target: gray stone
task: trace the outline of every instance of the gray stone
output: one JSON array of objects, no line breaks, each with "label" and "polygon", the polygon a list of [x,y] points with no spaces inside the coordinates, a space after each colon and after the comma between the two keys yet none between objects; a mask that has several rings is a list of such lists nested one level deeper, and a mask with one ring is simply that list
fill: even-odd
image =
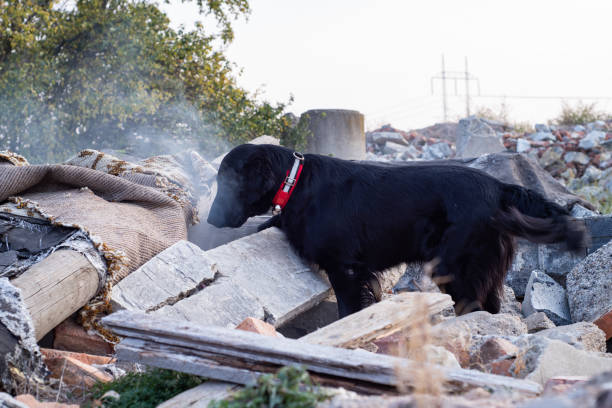
[{"label": "gray stone", "polygon": [[516,249],[512,264],[506,276],[505,283],[512,288],[516,296],[523,297],[525,296],[525,291],[532,270],[539,268],[539,256],[538,245],[523,239],[516,239]]},{"label": "gray stone", "polygon": [[528,335],[517,339],[513,342],[520,350],[515,361],[509,371],[519,378],[523,378],[537,382],[543,385],[551,378],[558,376],[592,376],[612,369],[612,355],[601,353],[580,350],[561,341],[547,338],[539,335]]},{"label": "gray stone", "polygon": [[546,141],[544,140],[552,141],[556,141],[556,137],[551,133],[549,132],[538,132],[530,134],[527,137],[532,140],[537,141]]},{"label": "gray stone", "polygon": [[386,142],[383,148],[383,153],[386,154],[392,154],[408,152],[410,151],[409,147],[405,145],[392,142],[388,141],[390,142]]},{"label": "gray stone", "polygon": [[572,208],[571,213],[570,213],[572,217],[577,218],[595,217],[599,214],[586,208],[578,204],[575,204]]},{"label": "gray stone", "polygon": [[[584,260],[574,267],[567,277],[567,284],[569,305],[572,318],[574,322],[584,321],[591,322],[595,321],[603,316],[612,312],[612,240],[593,253],[587,256]],[[607,334],[612,337],[612,332]]]},{"label": "gray stone", "polygon": [[527,151],[531,148],[531,144],[530,143],[527,139],[523,138],[519,138],[517,141],[517,146],[516,148],[518,153],[522,153]]},{"label": "gray stone", "polygon": [[608,408],[612,407],[612,370],[595,376],[584,382],[576,384],[566,391],[557,395],[547,395],[546,391],[544,392],[545,396],[534,399],[530,399],[521,404],[518,408]]},{"label": "gray stone", "polygon": [[560,176],[567,180],[569,179],[573,179],[576,175],[575,171],[573,168],[569,167],[559,175],[562,175]]},{"label": "gray stone", "polygon": [[535,124],[534,129],[535,127],[536,132],[542,132],[549,133],[551,129],[545,124]]},{"label": "gray stone", "polygon": [[585,170],[583,175],[581,178],[584,183],[590,183],[594,182],[598,180],[602,177],[602,170],[599,169],[592,165],[589,165]]},{"label": "gray stone", "polygon": [[562,341],[581,350],[599,352],[606,352],[606,340],[604,332],[595,324],[587,322],[579,322],[573,324],[546,329],[538,332],[535,335]]},{"label": "gray stone", "polygon": [[565,153],[564,158],[565,162],[567,163],[574,162],[576,163],[585,165],[589,163],[590,159],[586,154],[582,152],[570,151]]},{"label": "gray stone", "polygon": [[556,164],[560,164],[565,167],[562,163],[561,159],[564,152],[563,148],[559,146],[552,146],[545,150],[540,159],[539,162],[544,168],[548,168]]},{"label": "gray stone", "polygon": [[557,325],[571,324],[571,320],[566,293],[564,288],[542,271],[534,270],[531,275],[528,283],[522,308],[524,315],[527,316],[539,311],[543,312]]},{"label": "gray stone", "polygon": [[393,288],[393,293],[410,292],[440,292],[438,287],[428,275],[424,274],[423,269],[423,265],[419,263],[411,263],[407,265],[404,273]]},{"label": "gray stone", "polygon": [[424,160],[434,160],[445,159],[451,156],[453,152],[450,146],[447,143],[441,142],[434,144],[425,146],[423,151],[422,158]]},{"label": "gray stone", "polygon": [[519,316],[521,316],[521,304],[516,299],[515,293],[512,288],[507,285],[503,285],[503,291],[501,304],[500,313],[507,313]]},{"label": "gray stone", "polygon": [[485,336],[489,335],[504,336],[519,336],[527,333],[527,327],[518,316],[506,313],[492,314],[485,311],[477,311],[446,320],[434,326],[435,330],[440,333],[446,332],[449,336],[459,331],[463,331],[472,336]]},{"label": "gray stone", "polygon": [[599,131],[593,130],[586,135],[579,143],[579,147],[585,149],[591,149],[599,145],[603,141],[604,141],[606,136],[606,132]]},{"label": "gray stone", "polygon": [[404,145],[408,145],[408,143],[403,137],[401,133],[395,132],[370,132],[369,135],[373,143],[375,143],[379,145],[383,145],[388,142],[392,142]]},{"label": "gray stone", "polygon": [[586,131],[586,128],[582,125],[575,125],[573,129],[575,133],[576,132],[582,132]]},{"label": "gray stone", "polygon": [[471,116],[460,120],[457,130],[456,147],[456,157],[477,157],[485,154],[501,152],[505,150],[500,137],[487,123],[478,118]]},{"label": "gray stone", "polygon": [[553,328],[557,326],[549,319],[545,313],[541,312],[537,312],[528,316],[523,319],[524,323],[526,324],[528,329],[528,333],[532,334],[543,330]]}]

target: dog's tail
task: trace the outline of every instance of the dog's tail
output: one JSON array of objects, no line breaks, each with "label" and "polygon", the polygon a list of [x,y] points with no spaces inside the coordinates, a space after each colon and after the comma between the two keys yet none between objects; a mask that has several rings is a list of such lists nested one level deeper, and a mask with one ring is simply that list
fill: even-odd
[{"label": "dog's tail", "polygon": [[501,208],[493,217],[493,226],[501,231],[530,240],[537,243],[548,243],[565,242],[568,248],[573,251],[577,251],[588,246],[590,239],[586,230],[584,223],[571,217],[566,209],[544,198],[541,194],[517,185],[506,184],[502,187]]}]

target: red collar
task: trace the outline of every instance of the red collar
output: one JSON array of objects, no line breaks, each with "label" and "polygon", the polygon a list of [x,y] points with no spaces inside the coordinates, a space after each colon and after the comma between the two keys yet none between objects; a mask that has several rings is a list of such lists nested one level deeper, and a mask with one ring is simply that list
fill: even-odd
[{"label": "red collar", "polygon": [[294,151],[293,156],[295,160],[291,169],[287,171],[287,174],[279,189],[275,195],[272,202],[273,208],[273,215],[279,215],[286,205],[298,181],[303,168],[304,156],[300,153]]}]

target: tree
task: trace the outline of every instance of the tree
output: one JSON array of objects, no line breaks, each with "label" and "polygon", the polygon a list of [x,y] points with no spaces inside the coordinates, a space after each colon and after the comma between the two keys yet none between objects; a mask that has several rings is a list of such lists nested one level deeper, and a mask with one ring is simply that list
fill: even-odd
[{"label": "tree", "polygon": [[3,145],[26,156],[32,161],[59,161],[84,148],[132,149],[143,155],[163,153],[194,144],[206,155],[213,156],[228,147],[265,133],[280,136],[291,125],[282,115],[286,104],[262,103],[236,84],[235,66],[223,54],[224,48],[232,39],[231,21],[250,12],[247,0],[196,0],[202,13],[213,15],[220,27],[211,29],[198,24],[193,31],[171,29],[166,15],[152,2],[141,0],[78,0],[72,9],[53,8],[53,1],[33,0],[10,0],[0,11],[0,36],[0,135]]}]

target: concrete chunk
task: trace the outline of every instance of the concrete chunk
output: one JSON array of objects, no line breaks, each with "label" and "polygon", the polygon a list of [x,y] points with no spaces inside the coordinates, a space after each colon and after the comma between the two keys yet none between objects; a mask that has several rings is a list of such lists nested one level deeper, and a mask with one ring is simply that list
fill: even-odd
[{"label": "concrete chunk", "polygon": [[574,324],[547,329],[538,332],[534,335],[543,336],[552,339],[560,340],[579,349],[587,351],[606,352],[606,340],[603,331],[594,324],[586,322],[580,322]]},{"label": "concrete chunk", "polygon": [[331,291],[330,286],[321,274],[312,270],[294,251],[282,232],[276,228],[271,228],[201,253],[198,262],[198,269],[209,269],[215,272],[215,278],[190,296],[175,303],[167,305],[152,313],[167,316],[171,316],[203,324],[212,324],[233,327],[248,317],[258,318],[277,327],[317,304],[328,296]]},{"label": "concrete chunk", "polygon": [[590,255],[570,272],[567,279],[568,297],[572,319],[576,322],[580,321],[595,322],[606,334],[607,339],[612,338],[612,240]]},{"label": "concrete chunk", "polygon": [[198,246],[186,241],[180,241],[154,257],[114,286],[111,299],[113,310],[125,309],[143,311],[151,311],[160,307],[169,302],[177,300],[179,296],[186,295],[191,291],[195,291],[199,285],[205,284],[214,278],[214,264],[210,263],[202,250]]},{"label": "concrete chunk", "polygon": [[543,312],[557,325],[571,324],[571,320],[567,298],[565,289],[550,277],[541,271],[534,270],[531,275],[527,287],[524,301],[522,305],[522,309],[525,317],[537,312]]}]

